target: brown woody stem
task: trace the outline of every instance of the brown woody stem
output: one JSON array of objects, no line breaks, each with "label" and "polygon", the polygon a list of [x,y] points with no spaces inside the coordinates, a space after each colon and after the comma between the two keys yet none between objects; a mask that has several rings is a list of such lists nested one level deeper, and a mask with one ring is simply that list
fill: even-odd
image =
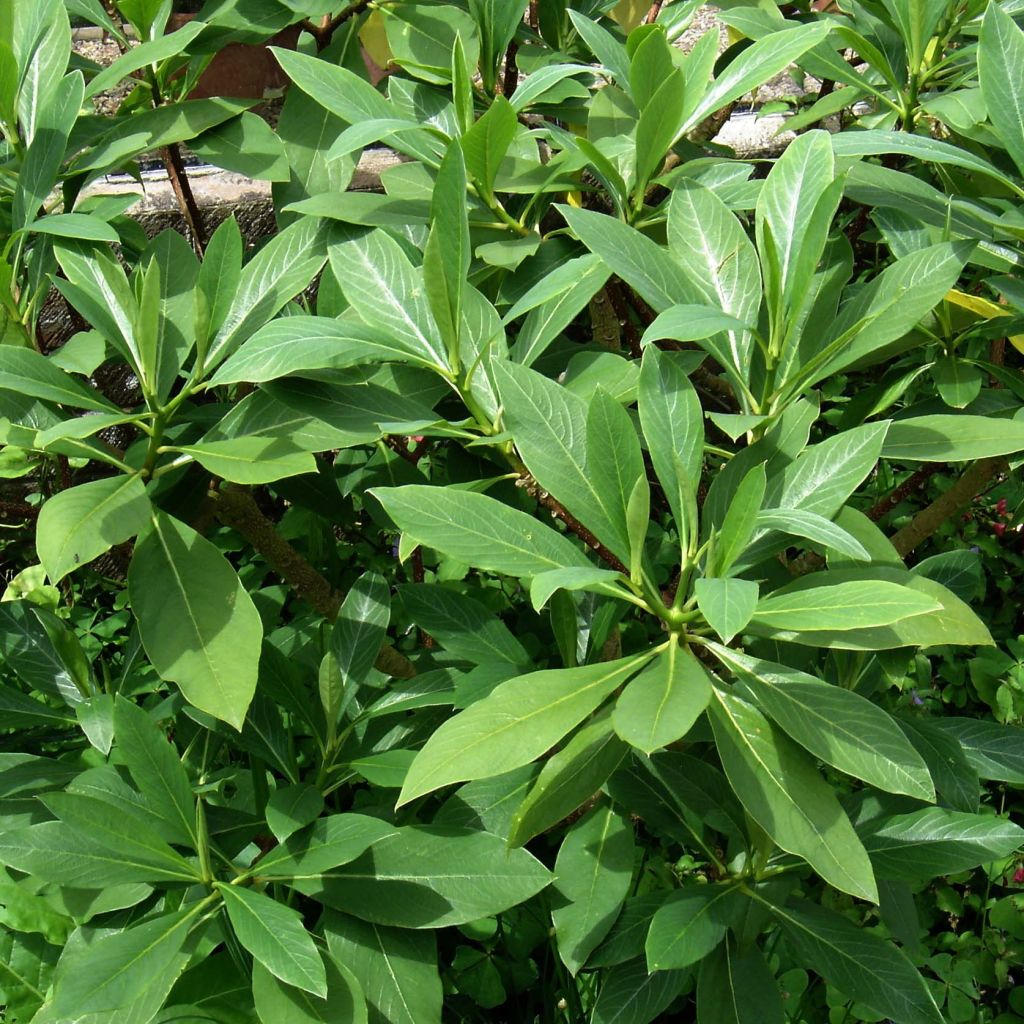
[{"label": "brown woody stem", "polygon": [[991,479],[998,474],[1006,471],[1008,464],[1005,457],[999,456],[979,460],[972,464],[954,484],[937,499],[914,516],[911,522],[896,533],[891,540],[898,553],[904,557],[935,533],[943,523],[968,506]]},{"label": "brown woody stem", "polygon": [[875,522],[879,521],[902,501],[910,495],[924,486],[938,470],[942,468],[943,463],[927,463],[912,474],[886,496],[877,502],[867,513],[868,517]]}]

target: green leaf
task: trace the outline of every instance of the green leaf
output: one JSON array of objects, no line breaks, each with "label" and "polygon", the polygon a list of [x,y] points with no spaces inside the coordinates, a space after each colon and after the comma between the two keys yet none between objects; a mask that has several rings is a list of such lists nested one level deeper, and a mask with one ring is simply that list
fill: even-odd
[{"label": "green leaf", "polygon": [[461,145],[465,158],[466,172],[484,198],[493,196],[493,187],[500,166],[517,132],[518,122],[515,110],[506,98],[498,96],[483,115],[462,136]]},{"label": "green leaf", "polygon": [[689,976],[688,971],[663,971],[650,974],[642,957],[629,962],[612,967],[603,974],[601,987],[590,1018],[591,1024],[647,1024],[658,1019],[682,991]]},{"label": "green leaf", "polygon": [[462,924],[498,913],[527,900],[549,884],[552,874],[525,850],[506,850],[504,839],[481,831],[437,826],[406,826],[374,844],[364,856],[324,874],[322,878],[297,881],[294,887],[324,904],[373,923],[406,928],[434,928]]},{"label": "green leaf", "polygon": [[150,520],[151,510],[144,484],[138,475],[109,477],[83,484],[58,492],[43,505],[37,522],[36,541],[38,557],[52,583],[56,583],[69,573],[144,530]]},{"label": "green leaf", "polygon": [[622,739],[646,753],[664,747],[687,734],[706,707],[711,697],[711,686],[708,675],[689,649],[672,641],[667,648],[627,685],[616,702],[613,718],[614,729]]},{"label": "green leaf", "polygon": [[533,662],[526,650],[505,624],[486,606],[473,598],[443,585],[433,584],[409,584],[399,587],[398,592],[403,606],[410,618],[456,658],[464,659],[479,665],[486,665],[497,661],[521,668],[530,666]]},{"label": "green leaf", "polygon": [[323,798],[319,790],[308,784],[298,784],[276,788],[267,801],[265,813],[268,826],[277,840],[282,843],[298,830],[309,824],[319,816],[324,807]]},{"label": "green leaf", "polygon": [[822,42],[831,30],[832,25],[824,21],[771,33],[759,39],[737,56],[707,90],[698,104],[691,109],[681,129],[681,134],[688,131],[708,116],[784,71],[808,51]]},{"label": "green leaf", "polygon": [[242,437],[218,441],[202,441],[193,445],[168,446],[168,451],[188,455],[210,472],[229,481],[242,484],[260,484],[309,473],[316,473],[317,465],[310,452],[297,448],[293,442],[281,437]]},{"label": "green leaf", "polygon": [[958,873],[1010,856],[1024,844],[1024,830],[1007,819],[990,815],[966,813],[939,807],[935,807],[872,821],[861,832],[861,837],[879,875],[886,878],[911,881]]},{"label": "green leaf", "polygon": [[613,75],[619,86],[624,89],[630,89],[629,59],[626,49],[609,31],[577,10],[567,9],[568,14],[573,26],[584,42],[604,68]]},{"label": "green leaf", "polygon": [[650,653],[589,666],[535,672],[501,683],[486,697],[444,723],[434,732],[413,763],[398,802],[400,806],[447,784],[497,775],[533,761],[561,739],[592,712],[649,659]]},{"label": "green leaf", "polygon": [[[102,869],[99,861],[104,860],[112,867],[118,863],[127,870],[111,872],[120,880],[129,880],[164,881],[194,881],[198,876],[195,868],[141,821],[94,797],[68,793],[48,793],[42,798],[46,806],[61,819],[68,842],[68,857],[56,857],[52,865],[39,865],[37,861],[47,855],[47,848],[53,837],[51,829],[44,829],[42,825],[30,826],[19,834],[22,855],[14,859],[9,848],[3,854],[8,864],[52,880],[89,888],[90,882]],[[72,872],[77,859],[83,868],[81,881],[75,881]],[[21,868],[22,863],[37,863],[35,868]],[[90,876],[89,862],[95,871]],[[50,857],[57,853],[49,849]]]},{"label": "green leaf", "polygon": [[892,1019],[897,1024],[941,1024],[944,1020],[925,981],[908,958],[899,948],[834,912],[805,901],[798,901],[784,907],[772,906],[772,910],[799,960],[806,963],[845,995]]},{"label": "green leaf", "polygon": [[945,716],[933,722],[935,726],[954,737],[961,746],[967,759],[983,778],[1008,782],[1019,785],[1024,783],[1024,730],[1018,727],[981,720],[951,716]]},{"label": "green leaf", "polygon": [[556,206],[573,232],[587,248],[601,259],[612,272],[624,279],[657,313],[681,303],[704,304],[705,298],[668,251],[638,231],[613,217],[593,211],[564,206]]},{"label": "green leaf", "polygon": [[400,488],[375,488],[371,491],[401,531],[419,544],[429,546],[474,567],[513,576],[534,576],[551,569],[576,566],[590,568],[587,559],[569,540],[525,513],[511,508],[488,496],[472,492],[409,484]]},{"label": "green leaf", "polygon": [[90,99],[112,89],[118,82],[149,65],[155,65],[187,50],[189,46],[206,27],[205,22],[191,21],[173,32],[142,42],[129,50],[91,79],[86,95]]},{"label": "green leaf", "polygon": [[[625,565],[630,559],[630,546],[624,510],[636,478],[639,445],[634,436],[620,459],[605,451],[603,471],[594,471],[602,456],[591,456],[587,404],[573,393],[531,369],[511,362],[495,365],[495,375],[503,406],[504,420],[529,471],[543,489],[555,494],[568,511],[596,534]],[[594,419],[595,444],[612,429],[625,445],[621,419],[607,405],[615,401],[607,397]]]},{"label": "green leaf", "polygon": [[618,589],[612,586],[623,578],[621,573],[595,566],[587,568],[570,568],[550,570],[533,577],[530,583],[530,599],[535,611],[541,611],[553,594],[560,590],[570,591],[581,590],[590,590],[602,593],[609,593]]},{"label": "green leaf", "polygon": [[877,892],[870,861],[831,788],[817,772],[811,759],[785,735],[775,728],[755,707],[728,691],[716,688],[710,710],[715,739],[727,777],[748,813],[782,849],[805,859],[830,884],[861,899],[877,902]]},{"label": "green leaf", "polygon": [[[35,218],[57,181],[58,173],[66,151],[68,138],[82,107],[85,86],[81,72],[74,72],[62,80],[42,115],[38,131],[27,151],[17,178],[12,210],[11,232],[18,231]],[[0,91],[4,88],[0,70]],[[0,68],[3,64],[3,58],[0,54]],[[0,111],[5,100],[0,99]]]},{"label": "green leaf", "polygon": [[747,656],[737,651],[711,643],[710,649],[725,665],[747,684],[751,696],[789,736],[826,763],[885,791],[904,794],[930,802],[935,799],[934,787],[925,763],[895,722],[884,710],[855,692],[825,683],[806,673],[781,665]]},{"label": "green leaf", "polygon": [[861,543],[844,529],[828,519],[807,509],[765,509],[759,512],[755,519],[755,526],[762,529],[773,530],[795,537],[805,538],[832,550],[847,555],[855,560],[869,561],[871,556]]},{"label": "green leaf", "polygon": [[941,398],[949,406],[962,410],[978,397],[983,383],[983,373],[979,367],[950,353],[938,359],[931,368],[931,375]]},{"label": "green leaf", "polygon": [[205,333],[196,340],[201,352],[205,353],[210,339],[224,326],[233,307],[241,278],[242,268],[243,243],[239,226],[235,218],[231,215],[220,225],[210,238],[197,279],[199,292],[205,301]]},{"label": "green leaf", "polygon": [[275,320],[260,329],[220,366],[209,382],[209,386],[241,382],[260,383],[295,374],[324,369],[340,370],[368,363],[391,361],[426,363],[419,354],[410,351],[388,334],[350,317],[340,320],[323,317],[297,315]]},{"label": "green leaf", "polygon": [[100,217],[79,213],[66,213],[49,215],[32,222],[24,229],[29,233],[51,235],[63,238],[87,241],[116,243],[120,241],[120,237],[115,229]]},{"label": "green leaf", "polygon": [[836,157],[847,158],[852,157],[893,155],[956,167],[991,178],[1012,189],[1016,187],[1013,179],[999,171],[992,164],[965,148],[922,135],[878,129],[839,133],[833,136],[833,150]]},{"label": "green leaf", "polygon": [[1024,450],[1024,421],[974,415],[940,414],[905,418],[891,423],[882,452],[883,457],[904,461],[966,461],[1015,453]]},{"label": "green leaf", "polygon": [[708,623],[726,644],[746,627],[753,615],[758,604],[759,587],[756,582],[740,579],[702,578],[695,581],[694,588],[698,608]]},{"label": "green leaf", "polygon": [[805,631],[853,630],[866,627],[883,626],[911,617],[938,610],[941,606],[933,599],[900,584],[881,580],[851,580],[845,582],[819,586],[808,585],[794,591],[785,588],[761,599],[751,620],[751,624],[759,634],[768,636]]},{"label": "green leaf", "polygon": [[651,920],[645,946],[648,967],[651,972],[689,967],[701,960],[715,949],[724,938],[732,919],[737,890],[731,885],[708,885],[699,887],[689,886],[670,894]]},{"label": "green leaf", "polygon": [[635,851],[632,826],[627,819],[606,806],[595,808],[569,829],[560,847],[555,866],[554,887],[560,899],[551,912],[559,955],[571,974],[575,976],[611,927],[631,886]]},{"label": "green leaf", "polygon": [[990,121],[1020,172],[1024,174],[1024,67],[1024,34],[1007,12],[997,5],[986,5],[978,46],[978,78]]},{"label": "green leaf", "polygon": [[379,574],[368,572],[363,574],[354,582],[342,604],[332,630],[330,651],[338,674],[339,689],[328,687],[326,693],[322,683],[320,694],[331,738],[342,714],[358,688],[365,683],[383,644],[390,619],[390,596],[387,582]]},{"label": "green leaf", "polygon": [[356,859],[372,844],[393,833],[394,827],[379,819],[356,813],[344,813],[318,818],[309,829],[292,835],[260,860],[257,868],[259,876],[265,878],[305,878],[314,879],[340,865]]},{"label": "green leaf", "polygon": [[252,990],[255,1007],[261,1021],[272,1021],[276,1024],[331,1024],[340,1020],[356,1024],[368,1024],[367,1010],[359,982],[346,966],[331,955],[324,958],[326,973],[326,995],[321,997],[281,981],[259,962],[253,963]]},{"label": "green leaf", "polygon": [[117,1020],[150,1021],[160,1009],[178,977],[185,969],[192,953],[189,933],[196,923],[199,907],[194,905],[184,910],[159,916],[124,930],[106,934],[88,944],[81,942],[67,947],[56,972],[50,1012],[56,1020]]},{"label": "green leaf", "polygon": [[283,982],[321,997],[326,997],[328,990],[324,964],[297,911],[255,890],[242,886],[216,882],[216,889],[222,896],[232,928],[239,942],[272,974]]},{"label": "green leaf", "polygon": [[509,847],[522,846],[531,838],[563,819],[579,807],[599,789],[623,759],[628,749],[612,728],[609,713],[605,710],[597,714],[574,734],[563,747],[546,761],[528,793],[513,815],[508,840]]},{"label": "green leaf", "polygon": [[196,811],[194,794],[185,769],[175,749],[147,712],[128,700],[118,696],[114,705],[113,721],[118,748],[137,788],[148,801],[154,811],[172,827],[176,842],[195,846]]},{"label": "green leaf", "polygon": [[466,190],[467,186],[466,169],[459,141],[452,141],[436,177],[431,203],[431,229],[424,252],[423,275],[427,298],[436,325],[446,343],[451,364],[457,365],[462,317],[462,299],[464,282],[468,274],[472,257],[467,212]]},{"label": "green leaf", "polygon": [[[762,296],[760,267],[754,247],[737,218],[714,192],[684,178],[673,192],[669,203],[668,236],[671,252],[689,278],[700,289],[704,301],[746,324],[756,323]],[[748,329],[728,331],[723,340],[706,340],[704,346],[729,372],[733,379],[747,383],[754,337]]]},{"label": "green leaf", "polygon": [[636,157],[634,182],[634,197],[641,204],[650,179],[659,172],[683,121],[685,109],[685,80],[682,71],[674,69],[662,79],[659,88],[642,107],[636,130]]},{"label": "green leaf", "polygon": [[205,161],[215,166],[255,179],[275,182],[288,181],[291,174],[284,143],[262,117],[244,111],[238,118],[234,118],[207,131],[190,142],[190,148]]},{"label": "green leaf", "polygon": [[[232,353],[259,328],[276,315],[292,298],[309,285],[324,265],[325,259],[320,222],[314,218],[303,218],[274,236],[242,270],[232,294],[226,296],[224,319],[211,340],[206,357],[206,368],[212,369]],[[225,237],[222,259],[231,268],[234,228]],[[204,275],[199,280],[205,290],[217,286]],[[214,263],[213,274],[220,263]],[[211,311],[217,307],[211,302]],[[211,324],[215,322],[211,313]]]},{"label": "green leaf", "polygon": [[370,1024],[441,1024],[442,988],[437,966],[436,940],[431,932],[386,927],[330,910],[324,917],[323,928],[333,958],[346,965],[359,982],[367,1003]]},{"label": "green leaf", "polygon": [[646,347],[656,340],[668,339],[683,341],[702,340],[723,332],[748,330],[750,325],[712,306],[700,304],[680,304],[669,308],[660,313],[645,331],[640,344]]},{"label": "green leaf", "polygon": [[678,356],[673,353],[664,353],[651,346],[643,354],[640,377],[638,406],[641,425],[653,465],[681,534],[691,515],[688,497],[696,494],[703,462],[703,413],[699,399]]},{"label": "green leaf", "polygon": [[697,1024],[783,1024],[787,1019],[778,984],[764,956],[756,946],[752,946],[740,955],[732,941],[727,941],[721,948],[702,963],[697,984]]},{"label": "green leaf", "polygon": [[0,391],[10,390],[27,396],[76,408],[98,411],[104,413],[117,412],[116,408],[97,391],[80,383],[69,374],[52,363],[47,358],[32,350],[8,345],[4,347],[4,364],[0,371]]},{"label": "green leaf", "polygon": [[46,611],[25,601],[0,601],[0,650],[4,663],[31,689],[56,697],[73,706],[81,701],[83,694],[80,685],[84,687],[88,679],[88,672],[83,679],[71,658],[65,658],[66,650],[64,644],[73,634],[60,632],[64,627],[57,621],[57,629],[53,630],[54,620],[47,622]]},{"label": "green leaf", "polygon": [[177,683],[191,704],[240,730],[255,689],[263,630],[258,611],[225,557],[212,544],[184,524],[161,513],[154,514],[151,530],[137,543],[128,574],[129,594],[145,649],[161,677]]},{"label": "green leaf", "polygon": [[329,245],[330,264],[338,280],[348,284],[345,294],[360,317],[373,328],[384,331],[395,343],[426,364],[443,371],[450,369],[445,348],[440,339],[425,289],[422,270],[414,267],[395,239],[381,229],[367,231],[352,229],[352,236]]},{"label": "green leaf", "polygon": [[746,472],[729,504],[713,549],[708,554],[708,572],[724,576],[743,552],[754,535],[758,513],[764,497],[766,486],[766,472],[764,463],[759,463]]},{"label": "green leaf", "polygon": [[896,720],[907,737],[926,763],[938,794],[945,803],[960,811],[977,813],[979,805],[979,774],[969,761],[962,746],[956,739],[923,718],[900,717]]}]

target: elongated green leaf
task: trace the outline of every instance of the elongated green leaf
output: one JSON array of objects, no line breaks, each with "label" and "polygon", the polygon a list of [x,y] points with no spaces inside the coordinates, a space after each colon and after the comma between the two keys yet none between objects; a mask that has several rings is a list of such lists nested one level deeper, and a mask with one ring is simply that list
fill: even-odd
[{"label": "elongated green leaf", "polygon": [[494,183],[501,163],[515,136],[518,124],[515,110],[504,97],[499,96],[487,110],[463,136],[461,140],[468,175],[484,196],[492,196]]},{"label": "elongated green leaf", "polygon": [[394,827],[379,819],[360,814],[346,813],[318,818],[311,827],[292,835],[260,860],[258,870],[260,877],[279,878],[315,878],[339,865],[356,859],[371,845],[393,832]]},{"label": "elongated green leaf", "polygon": [[897,722],[909,740],[924,760],[934,781],[936,790],[945,803],[957,810],[976,814],[979,807],[979,774],[969,761],[961,744],[954,738],[927,720],[919,716],[914,718],[898,717]]},{"label": "elongated green leaf", "polygon": [[378,330],[383,329],[402,347],[429,365],[448,370],[448,360],[435,323],[424,287],[423,272],[413,266],[397,242],[381,229],[360,232],[345,240],[332,243],[329,248],[331,266],[338,280],[348,285],[344,290],[349,301],[365,322]]},{"label": "elongated green leaf", "polygon": [[839,630],[888,625],[906,618],[938,610],[941,606],[932,598],[896,583],[881,580],[875,581],[863,580],[816,587],[810,586],[791,592],[776,592],[760,600],[750,623],[762,633]]},{"label": "elongated green leaf", "polygon": [[388,361],[417,362],[423,359],[381,331],[348,317],[341,321],[324,317],[290,316],[272,322],[259,330],[220,366],[209,382],[211,386],[242,381],[257,383],[307,371],[326,369],[343,369],[367,363]]},{"label": "elongated green leaf", "polygon": [[331,632],[331,654],[337,670],[340,686],[337,692],[326,692],[321,686],[321,697],[330,730],[335,726],[349,701],[353,698],[358,687],[365,683],[384,642],[391,611],[388,585],[384,578],[375,573],[366,572],[357,579],[344,599]]},{"label": "elongated green leaf", "polygon": [[117,1020],[151,1021],[163,1004],[174,983],[187,965],[192,951],[186,945],[199,912],[194,906],[101,937],[89,944],[81,943],[69,948],[61,960],[55,979],[52,1001],[52,1012],[56,1020]]},{"label": "elongated green leaf", "polygon": [[121,814],[116,808],[96,798],[75,793],[50,793],[41,798],[47,806],[68,828],[111,853],[121,856],[126,863],[150,869],[152,879],[190,880],[196,878],[196,870],[153,831],[136,819]]},{"label": "elongated green leaf", "polygon": [[740,955],[732,941],[728,941],[702,963],[697,985],[697,1024],[784,1024],[786,1017],[778,984],[762,953],[753,945]]},{"label": "elongated green leaf", "polygon": [[934,725],[955,738],[961,746],[968,760],[983,778],[1009,782],[1024,785],[1024,731],[1017,727],[968,718],[947,716],[935,721]]},{"label": "elongated green leaf", "polygon": [[841,890],[871,901],[877,901],[877,890],[868,856],[830,787],[818,774],[810,758],[785,735],[772,726],[756,708],[732,693],[716,687],[710,711],[717,747],[729,780],[748,813],[782,849],[806,859],[824,879]]},{"label": "elongated green leaf", "polygon": [[729,504],[713,549],[709,554],[708,571],[722,575],[728,573],[736,559],[740,556],[753,536],[756,526],[756,518],[762,503],[766,487],[765,463],[760,463],[747,471]]},{"label": "elongated green leaf", "polygon": [[773,906],[772,911],[783,927],[786,938],[799,957],[844,994],[889,1017],[898,1024],[941,1024],[944,1020],[922,976],[899,948],[834,912],[801,900],[783,907]]},{"label": "elongated green leaf", "polygon": [[740,579],[701,578],[694,582],[694,590],[699,610],[724,643],[729,643],[734,636],[745,628],[753,616],[758,603],[758,586],[756,582]]},{"label": "elongated green leaf", "polygon": [[641,342],[645,347],[655,340],[668,339],[683,341],[702,340],[722,332],[747,330],[750,325],[712,306],[680,304],[672,307],[659,314],[645,331]]},{"label": "elongated green leaf", "polygon": [[628,820],[607,806],[595,808],[571,828],[562,843],[556,860],[554,886],[564,905],[554,907],[552,914],[559,954],[571,974],[575,975],[610,929],[629,890],[633,875],[634,847],[632,827]]},{"label": "elongated green leaf", "polygon": [[890,426],[882,452],[883,457],[906,461],[966,461],[1014,453],[1024,450],[1024,421],[972,415],[939,414],[896,420]]},{"label": "elongated green leaf", "polygon": [[441,1024],[442,989],[437,967],[436,940],[431,932],[391,928],[367,922],[330,910],[324,917],[324,931],[332,956],[338,961],[344,963],[358,980],[366,998],[370,1024]]},{"label": "elongated green leaf", "polygon": [[[352,125],[371,120],[392,120],[399,111],[366,81],[348,69],[303,53],[272,47],[272,51],[291,82],[342,121]],[[430,146],[424,144],[419,134],[403,133],[392,137],[392,144],[402,152],[436,166],[436,154]],[[410,125],[415,126],[417,122],[410,118]]]},{"label": "elongated green leaf", "polygon": [[[243,243],[239,226],[235,218],[231,215],[220,225],[210,238],[197,279],[197,285],[205,301],[205,317],[197,317],[197,336],[201,325],[204,331],[196,340],[202,353],[207,351],[209,341],[221,329],[231,312],[238,291],[242,270]],[[198,324],[200,319],[206,320],[203,324]]]},{"label": "elongated green leaf", "polygon": [[670,895],[653,917],[645,946],[648,968],[653,971],[687,967],[698,962],[715,949],[725,936],[732,916],[737,890],[729,885],[709,885],[698,887],[687,887]]},{"label": "elongated green leaf", "polygon": [[569,566],[590,567],[586,557],[567,539],[523,512],[509,508],[496,500],[474,492],[447,490],[419,485],[410,485],[399,488],[376,488],[372,491],[399,528],[411,538],[476,567],[513,576],[533,576],[548,570]]},{"label": "elongated green leaf", "polygon": [[55,583],[79,566],[83,565],[145,529],[152,511],[140,476],[116,476],[79,485],[60,492],[44,504],[37,522],[36,541],[38,556],[51,581]]},{"label": "elongated green leaf", "polygon": [[81,409],[93,410],[105,413],[113,412],[117,409],[97,391],[84,385],[34,350],[5,345],[3,366],[0,370],[0,391],[11,391],[43,400]]},{"label": "elongated green leaf", "polygon": [[302,784],[277,787],[268,799],[265,813],[268,826],[277,840],[283,842],[296,831],[314,821],[320,814],[324,807],[323,797],[318,789],[308,784]]},{"label": "elongated green leaf", "polygon": [[316,463],[310,452],[297,448],[290,440],[280,437],[243,437],[219,441],[202,441],[196,444],[168,447],[169,451],[188,455],[212,473],[232,482],[244,484],[260,484],[316,471]]},{"label": "elongated green leaf", "polygon": [[212,128],[191,141],[190,146],[203,160],[213,165],[258,180],[277,182],[288,182],[291,172],[283,142],[263,118],[247,111],[239,116]]},{"label": "elongated green leaf", "polygon": [[283,982],[322,997],[327,996],[327,980],[323,962],[297,911],[257,891],[241,886],[217,883],[217,890],[223,898],[232,927],[240,943],[272,974]]},{"label": "elongated green leaf", "polygon": [[84,679],[74,663],[75,659],[66,655],[73,649],[67,641],[74,636],[69,632],[61,632],[64,627],[56,619],[47,619],[47,611],[26,601],[2,601],[0,605],[0,652],[6,666],[31,689],[59,698],[71,706],[81,702],[83,694],[78,686],[84,686],[88,678],[87,671]]},{"label": "elongated green leaf", "polygon": [[680,360],[671,353],[663,353],[649,346],[643,354],[639,387],[639,417],[655,471],[661,483],[678,527],[682,531],[689,514],[689,504],[684,497],[696,494],[703,462],[703,414],[700,402]]},{"label": "elongated green leaf", "polygon": [[607,710],[599,713],[581,727],[561,749],[546,761],[530,790],[513,815],[508,840],[509,847],[521,846],[531,838],[567,816],[597,791],[622,760],[628,749],[612,728],[609,714]]},{"label": "elongated green leaf", "polygon": [[399,806],[449,783],[494,776],[530,762],[554,745],[642,666],[651,655],[645,654],[595,665],[531,673],[500,684],[490,695],[444,723],[430,738],[411,767],[399,799]]},{"label": "elongated green leaf", "polygon": [[877,156],[891,154],[960,168],[995,179],[1011,188],[1015,186],[1013,180],[999,171],[992,164],[964,148],[926,136],[903,132],[872,129],[861,131],[839,133],[833,137],[833,150],[837,157]]},{"label": "elongated green leaf", "polygon": [[659,172],[683,121],[685,109],[685,79],[681,70],[674,69],[662,79],[658,89],[642,107],[636,130],[636,158],[634,180],[634,194],[641,200],[651,179]]},{"label": "elongated green leaf", "polygon": [[674,642],[626,686],[616,703],[612,719],[615,730],[622,739],[647,754],[685,736],[707,705],[711,697],[711,685],[707,674],[690,650]]},{"label": "elongated green leaf", "polygon": [[171,826],[179,842],[194,844],[196,823],[195,800],[187,774],[173,746],[147,713],[130,701],[118,696],[115,702],[113,715],[114,729],[118,747],[127,765],[135,784],[157,814]]},{"label": "elongated green leaf", "polygon": [[295,883],[295,887],[320,902],[369,922],[407,928],[433,928],[464,923],[495,914],[525,901],[551,883],[551,873],[525,850],[507,851],[503,839],[477,830],[431,826],[408,826],[375,843],[365,855],[318,878]]},{"label": "elongated green leaf", "polygon": [[998,5],[988,5],[985,10],[978,50],[978,72],[979,82],[989,117],[1001,140],[1020,171],[1024,175],[1024,59],[1024,34],[1011,17]]},{"label": "elongated green leaf", "polygon": [[[756,323],[762,295],[760,268],[755,249],[736,217],[714,192],[686,179],[673,191],[668,213],[668,235],[671,252],[689,277],[700,289],[706,302],[746,324]],[[721,341],[708,341],[704,344],[730,372],[734,379],[746,381],[749,377],[750,355],[753,344],[752,334],[747,330],[729,330]]]},{"label": "elongated green leaf", "polygon": [[255,689],[263,630],[259,613],[228,562],[215,546],[178,521],[158,512],[153,518],[151,530],[137,543],[129,570],[129,592],[145,649],[161,676],[178,684],[190,703],[240,730]]},{"label": "elongated green leaf", "polygon": [[148,65],[153,65],[184,52],[206,26],[202,21],[191,21],[174,32],[143,42],[129,50],[93,78],[90,82],[85,98],[91,98],[108,91],[120,81]]},{"label": "elongated green leaf", "polygon": [[765,529],[774,530],[796,537],[806,538],[835,551],[863,561],[870,561],[870,555],[863,545],[844,529],[830,520],[804,509],[764,509],[756,515],[755,526]]},{"label": "elongated green leaf", "polygon": [[473,598],[441,585],[425,584],[413,584],[400,587],[398,592],[404,609],[414,622],[423,628],[443,647],[457,657],[481,665],[499,661],[520,667],[529,666],[532,661],[521,643],[504,624],[484,605]]},{"label": "elongated green leaf", "polygon": [[657,313],[681,303],[705,304],[705,297],[667,250],[633,228],[612,217],[594,211],[558,206],[560,211],[575,234],[591,252],[600,257],[612,272],[623,278]]},{"label": "elongated green leaf", "polygon": [[[212,339],[206,357],[206,368],[212,369],[235,350],[279,311],[297,294],[309,285],[325,262],[320,222],[314,218],[303,218],[277,234],[243,269],[224,313],[224,318]],[[225,240],[225,249],[230,249],[230,235]],[[224,252],[224,259],[229,262],[231,252]]]},{"label": "elongated green leaf", "polygon": [[85,85],[81,72],[75,72],[63,78],[41,118],[39,129],[27,151],[17,181],[12,210],[11,231],[18,231],[34,219],[56,182],[60,165],[64,157],[68,139],[83,102]]},{"label": "elongated green leaf", "polygon": [[539,612],[557,591],[591,590],[608,593],[610,585],[622,580],[622,574],[612,570],[607,570],[595,566],[587,568],[568,568],[547,571],[536,576],[530,581],[530,600],[535,610]]},{"label": "elongated green leaf", "polygon": [[649,973],[645,961],[641,958],[610,968],[603,977],[600,991],[591,1015],[591,1024],[649,1024],[657,1019],[681,992],[689,975],[688,971],[664,971]]},{"label": "elongated green leaf", "polygon": [[[503,405],[505,422],[527,467],[542,488],[556,495],[569,512],[591,529],[624,564],[629,562],[630,548],[625,519],[625,506],[636,478],[639,446],[634,437],[620,460],[611,453],[595,454],[593,462],[605,461],[603,484],[617,481],[610,493],[598,486],[591,460],[587,424],[588,412],[586,403],[572,392],[528,368],[509,363],[496,365],[495,374]],[[599,441],[604,430],[622,426],[620,418],[610,419],[607,404],[604,413],[594,423],[595,442]],[[622,490],[628,482],[629,490],[623,497]]]},{"label": "elongated green leaf", "polygon": [[1024,844],[1024,830],[1007,819],[988,815],[966,813],[937,807],[873,821],[860,832],[878,875],[887,878],[913,880],[958,873],[1011,855]]},{"label": "elongated green leaf", "polygon": [[355,1024],[368,1024],[367,1007],[358,981],[345,965],[332,956],[325,956],[327,993],[322,997],[283,982],[257,961],[253,966],[252,986],[253,1000],[261,1021],[272,1021],[276,1024],[329,1024],[341,1020]]},{"label": "elongated green leaf", "polygon": [[886,791],[906,794],[922,800],[935,800],[934,787],[925,763],[895,722],[883,709],[852,691],[829,685],[807,674],[785,666],[750,657],[714,643],[710,648],[726,666],[749,684],[751,696],[784,731],[813,754],[829,764]]}]

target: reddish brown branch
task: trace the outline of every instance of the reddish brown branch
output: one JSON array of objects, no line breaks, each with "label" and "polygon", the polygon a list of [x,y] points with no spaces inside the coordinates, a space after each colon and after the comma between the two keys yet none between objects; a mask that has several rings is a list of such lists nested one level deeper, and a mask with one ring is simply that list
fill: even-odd
[{"label": "reddish brown branch", "polygon": [[353,2],[332,18],[325,18],[321,24],[317,25],[307,19],[302,22],[302,28],[313,36],[317,46],[318,52],[324,50],[330,43],[336,30],[348,20],[365,12],[370,5],[371,0],[358,0],[358,2]]},{"label": "reddish brown branch", "polygon": [[886,496],[878,501],[867,513],[868,517],[873,521],[877,522],[896,507],[900,502],[925,485],[938,470],[942,468],[943,463],[927,463],[912,474]]}]

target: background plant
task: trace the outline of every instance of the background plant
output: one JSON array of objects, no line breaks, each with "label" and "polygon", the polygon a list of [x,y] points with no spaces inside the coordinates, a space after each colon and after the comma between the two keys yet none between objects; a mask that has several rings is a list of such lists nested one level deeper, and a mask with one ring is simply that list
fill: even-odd
[{"label": "background plant", "polygon": [[[3,540],[13,569],[0,609],[2,998],[10,1021],[411,1021],[453,1020],[619,1021],[1014,1021],[1023,1011],[1012,985],[1021,954],[1019,617],[1002,603],[1020,517],[1019,224],[1024,126],[1012,102],[1024,51],[1012,4],[852,3],[831,11],[732,3],[723,14],[737,40],[720,55],[717,32],[676,47],[698,5],[507,4],[208,2],[188,29],[164,34],[170,3],[15,3],[0,21],[5,336],[0,371],[0,465],[27,525]],[[233,219],[209,236],[140,238],[121,205],[84,187],[144,153],[183,142],[222,165],[273,181],[279,231],[249,256]],[[796,126],[853,108],[846,131],[804,130],[776,162],[738,160],[710,141],[733,104],[795,64],[823,84]],[[276,57],[292,82],[276,136],[239,101],[184,99],[216,47],[302,22],[309,31]],[[108,25],[127,45],[109,72],[68,61],[70,15]],[[38,308],[53,285],[90,327],[51,353],[37,331]],[[383,174],[383,194],[346,192],[362,149],[381,142],[407,158]],[[139,80],[114,123],[81,112],[87,96],[133,73]],[[97,369],[124,364],[138,383],[135,397],[103,393]],[[370,85],[363,48],[393,65],[380,87]]]}]

